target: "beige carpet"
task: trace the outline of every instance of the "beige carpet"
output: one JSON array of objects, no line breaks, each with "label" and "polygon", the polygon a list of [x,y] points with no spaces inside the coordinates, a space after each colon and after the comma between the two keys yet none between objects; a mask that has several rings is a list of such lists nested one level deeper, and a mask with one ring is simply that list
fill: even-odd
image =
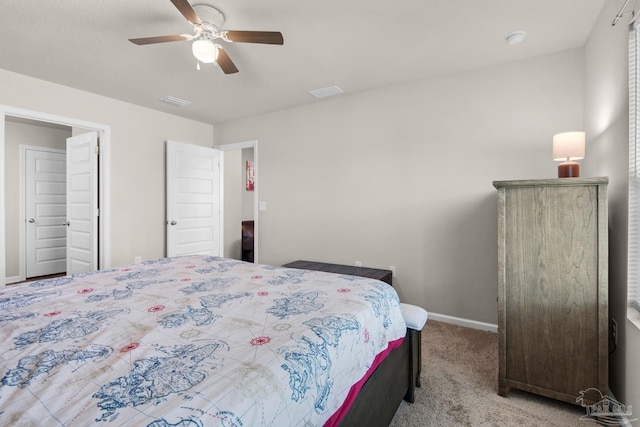
[{"label": "beige carpet", "polygon": [[414,404],[402,403],[391,423],[392,427],[461,426],[583,426],[598,425],[592,421],[579,421],[580,417],[586,413],[584,408],[512,389],[507,399],[498,395],[498,338],[496,333],[481,331],[429,320],[422,331],[422,361],[421,388],[416,389],[416,400]]}]

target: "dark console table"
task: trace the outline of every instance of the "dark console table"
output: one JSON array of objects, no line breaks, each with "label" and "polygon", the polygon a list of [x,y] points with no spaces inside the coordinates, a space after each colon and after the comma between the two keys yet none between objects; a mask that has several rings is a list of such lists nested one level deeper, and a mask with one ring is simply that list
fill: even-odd
[{"label": "dark console table", "polygon": [[327,263],[311,261],[298,260],[284,265],[282,266],[284,267],[320,271],[346,275],[358,276],[363,277],[380,280],[392,286],[392,270],[369,268]]}]

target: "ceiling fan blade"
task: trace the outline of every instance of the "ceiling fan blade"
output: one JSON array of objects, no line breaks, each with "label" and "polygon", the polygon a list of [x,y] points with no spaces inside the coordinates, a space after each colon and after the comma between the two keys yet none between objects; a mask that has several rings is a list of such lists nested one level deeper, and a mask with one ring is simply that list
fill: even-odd
[{"label": "ceiling fan blade", "polygon": [[184,41],[190,39],[184,35],[167,35],[165,36],[161,36],[149,37],[141,38],[129,39],[129,41],[137,45],[143,45],[159,43],[178,41]]},{"label": "ceiling fan blade", "polygon": [[226,37],[233,42],[254,43],[281,45],[285,44],[281,32],[260,31],[226,31]]},{"label": "ceiling fan blade", "polygon": [[187,20],[193,24],[197,24],[198,25],[203,23],[198,15],[187,0],[170,0],[174,5],[181,13]]},{"label": "ceiling fan blade", "polygon": [[218,64],[225,74],[231,74],[236,73],[239,71],[224,49],[218,45],[218,53],[217,62]]}]

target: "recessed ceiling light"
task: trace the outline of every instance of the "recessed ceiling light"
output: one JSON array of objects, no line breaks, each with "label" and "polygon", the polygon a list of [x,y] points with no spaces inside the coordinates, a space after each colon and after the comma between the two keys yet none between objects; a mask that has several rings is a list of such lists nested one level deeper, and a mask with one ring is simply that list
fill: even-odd
[{"label": "recessed ceiling light", "polygon": [[516,31],[506,35],[505,38],[506,42],[510,45],[515,45],[521,43],[524,39],[526,35],[526,31]]},{"label": "recessed ceiling light", "polygon": [[182,107],[183,107],[192,103],[191,102],[186,100],[175,97],[168,95],[161,98],[160,99],[161,101],[175,106]]},{"label": "recessed ceiling light", "polygon": [[312,96],[319,99],[322,98],[339,94],[344,92],[342,89],[337,86],[333,85],[335,86],[331,86],[310,91],[308,93]]}]

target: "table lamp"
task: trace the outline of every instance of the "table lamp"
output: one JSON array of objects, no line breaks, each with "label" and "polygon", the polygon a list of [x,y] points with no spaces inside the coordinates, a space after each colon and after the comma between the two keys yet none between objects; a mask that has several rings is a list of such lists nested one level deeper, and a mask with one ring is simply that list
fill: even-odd
[{"label": "table lamp", "polygon": [[562,178],[579,177],[579,164],[575,160],[583,159],[585,155],[585,132],[566,132],[553,135],[553,160],[562,162],[558,167],[558,178]]}]

